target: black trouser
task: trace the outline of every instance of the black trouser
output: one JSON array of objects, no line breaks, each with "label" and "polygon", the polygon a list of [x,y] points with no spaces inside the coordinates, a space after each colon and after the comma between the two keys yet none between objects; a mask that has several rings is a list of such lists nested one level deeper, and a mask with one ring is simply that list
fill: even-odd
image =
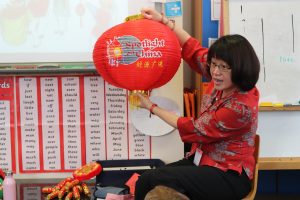
[{"label": "black trouser", "polygon": [[207,200],[215,199],[230,200],[241,199],[249,193],[251,188],[251,183],[244,171],[240,176],[236,171],[229,170],[226,172],[214,167],[206,166],[195,166],[192,160],[188,159],[185,159],[169,164],[163,167],[151,170],[148,170],[140,176],[136,184],[135,193],[135,200],[143,200],[147,193],[157,185],[164,185],[172,188],[188,196],[192,200]]}]

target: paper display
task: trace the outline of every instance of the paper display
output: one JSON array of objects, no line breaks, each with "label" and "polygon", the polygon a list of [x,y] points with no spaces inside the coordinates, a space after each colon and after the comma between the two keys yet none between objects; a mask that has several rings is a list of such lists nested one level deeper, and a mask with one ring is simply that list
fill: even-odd
[{"label": "paper display", "polygon": [[[128,110],[127,92],[125,89],[117,88],[107,83],[100,76],[62,76],[58,77],[17,77],[16,82],[17,106],[19,115],[18,120],[18,129],[19,171],[22,173],[32,173],[59,172],[72,171],[85,164],[96,160],[119,159],[149,159],[151,155],[151,144],[150,137],[142,134],[134,128],[128,117]],[[5,152],[0,152],[9,156],[0,162],[0,166],[7,162],[11,163],[9,149],[5,147]],[[0,101],[0,109],[10,111],[8,102]],[[5,135],[8,136],[9,132],[7,129]],[[5,123],[9,124],[8,119],[7,117]],[[10,146],[10,142],[3,145]],[[2,111],[2,116],[6,115]],[[1,124],[5,120],[0,121]]]}]

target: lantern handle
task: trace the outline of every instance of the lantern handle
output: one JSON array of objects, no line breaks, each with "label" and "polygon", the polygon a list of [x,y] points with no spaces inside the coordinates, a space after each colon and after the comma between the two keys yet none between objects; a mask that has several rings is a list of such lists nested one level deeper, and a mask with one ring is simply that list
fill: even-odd
[{"label": "lantern handle", "polygon": [[145,19],[143,15],[141,14],[134,14],[136,15],[131,15],[125,18],[125,22],[137,20],[141,19]]}]

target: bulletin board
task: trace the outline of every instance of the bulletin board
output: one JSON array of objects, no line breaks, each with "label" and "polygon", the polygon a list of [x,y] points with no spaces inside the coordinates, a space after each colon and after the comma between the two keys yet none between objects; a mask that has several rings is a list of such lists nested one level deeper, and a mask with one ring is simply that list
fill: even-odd
[{"label": "bulletin board", "polygon": [[300,54],[300,26],[300,16],[296,14],[300,8],[300,2],[296,0],[224,0],[224,6],[225,10],[224,19],[225,32],[232,34],[240,34],[246,37],[253,46],[259,58],[261,65],[260,77],[257,85],[260,91],[260,102],[268,102],[299,105],[300,95],[300,86],[299,82],[300,66],[300,62],[299,58]]}]

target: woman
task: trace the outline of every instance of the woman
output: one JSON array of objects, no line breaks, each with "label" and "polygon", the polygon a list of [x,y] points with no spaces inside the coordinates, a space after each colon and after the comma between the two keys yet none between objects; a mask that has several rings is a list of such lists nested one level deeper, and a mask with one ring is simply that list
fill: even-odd
[{"label": "woman", "polygon": [[192,199],[200,200],[205,199],[240,199],[246,196],[250,191],[255,162],[253,154],[254,150],[254,140],[257,128],[258,105],[259,93],[255,85],[259,79],[260,63],[252,46],[245,38],[239,35],[230,35],[219,38],[208,50],[200,46],[199,42],[158,12],[150,8],[145,8],[141,10],[145,18],[161,22],[173,30],[177,36],[182,48],[182,58],[195,70],[211,81],[203,96],[200,115],[196,120],[186,117],[179,117],[151,102],[148,97],[138,94],[141,100],[140,107],[147,109],[178,130],[182,141],[186,143],[192,143],[192,147],[186,158],[158,169],[150,170],[141,175],[136,184],[135,195],[136,200],[142,200],[150,190],[159,185],[170,187]]}]

